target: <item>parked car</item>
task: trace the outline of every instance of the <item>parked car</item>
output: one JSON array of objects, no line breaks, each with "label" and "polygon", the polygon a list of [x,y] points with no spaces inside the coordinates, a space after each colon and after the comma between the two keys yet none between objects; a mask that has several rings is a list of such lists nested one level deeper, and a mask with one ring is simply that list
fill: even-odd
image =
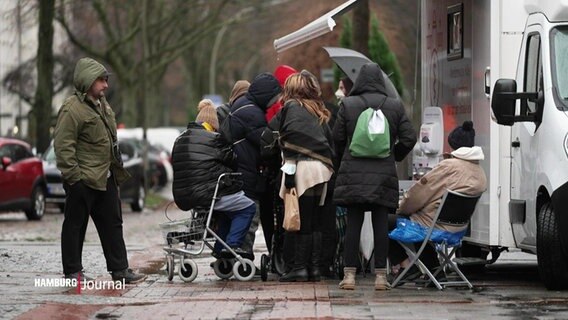
[{"label": "parked car", "polygon": [[[148,186],[158,190],[166,186],[168,182],[173,180],[173,169],[169,159],[169,155],[161,145],[153,145],[149,143],[147,145],[148,155],[148,167],[146,175],[148,182]],[[129,145],[134,148],[137,155],[141,158],[144,151],[144,141],[134,138],[119,138],[119,143],[123,145]]]},{"label": "parked car", "polygon": [[0,211],[3,212],[23,210],[29,220],[40,220],[43,216],[45,212],[45,195],[46,187],[43,168],[41,159],[34,156],[28,143],[17,139],[9,138],[0,138],[0,159],[1,163],[0,172]]},{"label": "parked car", "polygon": [[[121,152],[124,165],[132,177],[120,186],[120,197],[122,202],[130,205],[132,211],[140,212],[144,209],[146,195],[144,185],[144,179],[142,159],[131,144],[120,141],[119,146]],[[46,151],[43,156],[45,179],[47,183],[46,202],[57,204],[61,212],[64,212],[65,192],[63,188],[61,172],[56,168],[56,160],[53,145],[51,145]]]}]

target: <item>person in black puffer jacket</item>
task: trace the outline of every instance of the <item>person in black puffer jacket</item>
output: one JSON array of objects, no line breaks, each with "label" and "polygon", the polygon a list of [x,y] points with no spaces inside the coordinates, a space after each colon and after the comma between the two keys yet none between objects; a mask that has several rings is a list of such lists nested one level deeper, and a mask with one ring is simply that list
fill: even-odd
[{"label": "person in black puffer jacket", "polygon": [[[400,100],[387,97],[384,79],[380,67],[375,63],[368,63],[363,66],[348,96],[341,100],[340,108],[333,132],[336,153],[340,162],[334,192],[334,203],[347,208],[347,225],[344,252],[345,264],[343,281],[339,284],[340,288],[353,290],[355,286],[355,275],[356,267],[359,263],[358,257],[360,236],[365,211],[371,211],[374,237],[375,271],[376,275],[375,290],[384,290],[388,288],[386,277],[386,260],[388,252],[388,214],[398,207],[398,180],[395,161],[402,161],[413,148],[416,142],[416,134]],[[369,107],[381,110],[389,124],[391,153],[387,158],[367,158],[353,157],[348,149],[360,114]]]},{"label": "person in black puffer jacket", "polygon": [[[222,173],[234,173],[235,157],[231,146],[226,143],[216,131],[218,127],[214,105],[206,105],[199,113],[195,122],[189,123],[186,130],[175,140],[172,154],[173,172],[174,170],[173,190],[174,200],[180,209],[185,210],[202,207],[209,208],[213,197],[218,178]],[[217,195],[218,199],[214,205],[218,227],[217,234],[231,247],[240,254],[250,258],[252,252],[240,249],[256,210],[255,203],[242,192],[242,183],[229,177],[221,181]],[[221,243],[216,243],[214,250],[214,255],[223,254]]]}]

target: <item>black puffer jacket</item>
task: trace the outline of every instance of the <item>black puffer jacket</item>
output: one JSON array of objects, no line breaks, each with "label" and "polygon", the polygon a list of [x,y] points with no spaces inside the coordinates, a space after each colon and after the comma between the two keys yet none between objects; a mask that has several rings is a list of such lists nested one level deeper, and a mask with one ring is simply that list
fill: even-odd
[{"label": "black puffer jacket", "polygon": [[231,110],[232,116],[227,118],[231,123],[231,136],[235,142],[234,149],[237,156],[238,169],[243,175],[244,185],[243,189],[248,197],[257,200],[265,188],[265,184],[259,174],[259,166],[261,165],[260,150],[260,141],[262,132],[267,126],[265,115],[266,109],[274,102],[281,90],[281,88],[276,78],[271,73],[262,73],[253,80],[246,94],[234,101]]},{"label": "black puffer jacket", "polygon": [[[185,131],[175,141],[172,153],[172,161],[174,174],[173,187],[173,194],[176,205],[183,210],[199,207],[209,207],[213,196],[218,177],[222,174],[233,172],[234,154],[232,150],[217,133],[207,131],[198,123],[190,123]],[[221,184],[218,193],[221,196],[235,193],[241,190],[242,183],[238,183],[232,179],[225,179]]]},{"label": "black puffer jacket", "polygon": [[[398,205],[399,192],[395,161],[401,161],[413,148],[416,142],[416,133],[405,113],[404,108],[400,100],[386,97],[384,79],[378,64],[372,63],[363,66],[351,92],[350,96],[343,98],[333,132],[336,154],[340,160],[339,168],[335,187],[334,202],[339,205],[346,206],[358,204],[380,205],[395,209]],[[349,151],[349,146],[359,115],[369,107],[377,108],[384,102],[381,109],[389,123],[392,151],[390,156],[384,159],[356,158],[352,157]]]}]

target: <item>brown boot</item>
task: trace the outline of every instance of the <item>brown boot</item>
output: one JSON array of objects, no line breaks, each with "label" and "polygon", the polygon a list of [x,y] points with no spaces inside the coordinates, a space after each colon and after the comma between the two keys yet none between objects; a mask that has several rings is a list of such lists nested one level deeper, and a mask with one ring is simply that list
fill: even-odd
[{"label": "brown boot", "polygon": [[356,268],[354,267],[344,267],[344,276],[343,280],[339,283],[339,287],[340,289],[349,290],[354,290],[355,288],[355,280]]},{"label": "brown boot", "polygon": [[375,290],[390,290],[391,288],[390,283],[388,283],[386,276],[386,268],[376,268],[375,271],[375,277],[376,275],[375,282]]}]

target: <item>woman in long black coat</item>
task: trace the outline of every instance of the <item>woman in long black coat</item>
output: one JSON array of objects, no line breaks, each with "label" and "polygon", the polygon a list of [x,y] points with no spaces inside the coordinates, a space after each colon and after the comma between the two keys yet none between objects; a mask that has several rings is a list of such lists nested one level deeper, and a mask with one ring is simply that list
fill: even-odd
[{"label": "woman in long black coat", "polygon": [[[400,100],[387,97],[384,80],[380,67],[375,63],[370,63],[363,66],[348,96],[342,100],[333,132],[336,153],[340,161],[334,195],[335,204],[346,207],[348,211],[347,216],[347,226],[344,250],[344,278],[339,288],[353,290],[355,286],[355,275],[358,258],[360,234],[365,211],[371,211],[374,237],[375,259],[375,290],[384,290],[389,288],[386,278],[386,260],[388,252],[388,214],[398,207],[398,180],[395,161],[401,161],[413,148],[416,142],[416,133],[405,113],[403,105]],[[387,158],[370,158],[352,157],[349,147],[359,115],[369,107],[375,110],[380,109],[389,123],[391,152]]]}]

